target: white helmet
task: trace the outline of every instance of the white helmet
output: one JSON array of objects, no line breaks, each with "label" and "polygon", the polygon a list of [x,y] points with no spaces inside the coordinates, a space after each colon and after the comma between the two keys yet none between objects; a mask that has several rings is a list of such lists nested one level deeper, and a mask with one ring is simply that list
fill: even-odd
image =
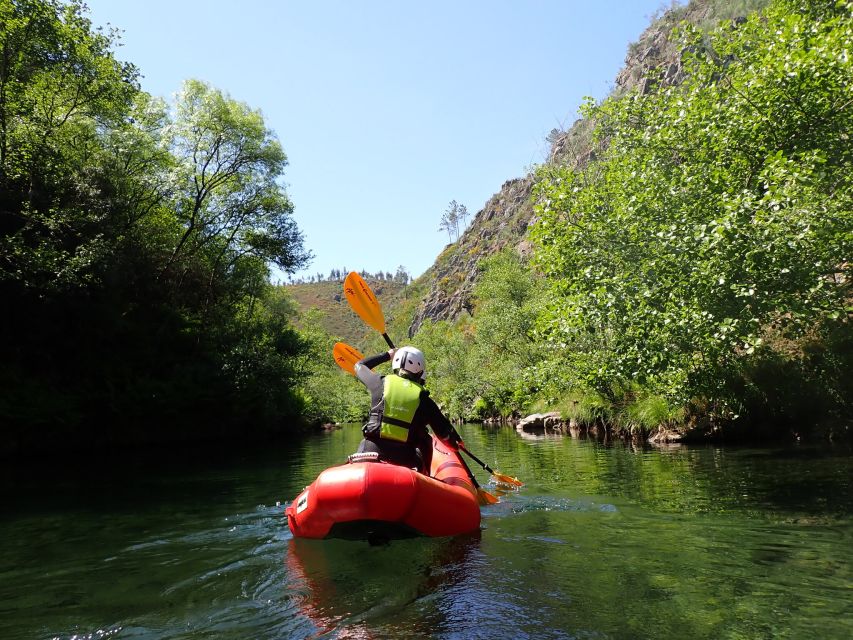
[{"label": "white helmet", "polygon": [[418,349],[410,346],[406,346],[397,350],[394,356],[392,364],[392,371],[399,374],[401,369],[417,378],[425,378],[425,363],[424,354]]}]

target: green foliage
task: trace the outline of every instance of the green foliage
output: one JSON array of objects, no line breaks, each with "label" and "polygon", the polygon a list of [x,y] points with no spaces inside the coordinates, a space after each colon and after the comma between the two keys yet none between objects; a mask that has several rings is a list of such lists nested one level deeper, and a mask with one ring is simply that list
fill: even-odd
[{"label": "green foliage", "polygon": [[747,16],[766,7],[769,3],[769,0],[710,0],[707,4],[709,7],[708,12],[709,18],[700,22],[697,26],[704,31],[710,31],[720,23],[725,20],[730,20]]},{"label": "green foliage", "polygon": [[437,322],[426,320],[410,343],[422,350],[425,356],[427,376],[427,387],[449,417],[467,416],[469,403],[473,404],[476,397],[476,371],[472,369],[471,343],[472,337],[467,329],[445,321]]},{"label": "green foliage", "polygon": [[563,418],[585,426],[601,423],[612,423],[614,414],[612,402],[593,391],[577,389],[560,399],[556,406]]},{"label": "green foliage", "polygon": [[299,392],[305,404],[303,414],[309,422],[316,424],[327,422],[355,422],[365,418],[369,410],[369,395],[364,386],[356,378],[341,370],[332,357],[332,350],[336,339],[328,334],[324,327],[323,314],[315,309],[303,315],[299,323],[302,328],[300,332],[308,347],[300,360]]},{"label": "green foliage", "polygon": [[[688,77],[682,85],[645,95],[631,95],[585,106],[585,115],[597,122],[598,160],[580,171],[548,166],[540,172],[536,262],[551,282],[551,306],[538,325],[566,364],[565,382],[589,388],[616,403],[622,389],[638,383],[650,395],[678,405],[698,395],[735,411],[743,399],[738,387],[747,369],[769,353],[767,335],[783,331],[795,339],[845,329],[853,248],[851,147],[853,78],[851,3],[814,1],[798,3],[775,2],[764,12],[705,34],[685,24],[681,32]],[[849,372],[833,367],[812,373],[829,385]]]},{"label": "green foliage", "polygon": [[504,252],[479,262],[483,274],[474,290],[475,304],[475,339],[474,360],[479,364],[481,384],[479,395],[484,398],[503,416],[526,405],[527,397],[538,390],[531,376],[546,353],[541,343],[537,341],[535,333],[535,320],[543,303],[543,283],[515,253]]},{"label": "green foliage", "polygon": [[[338,340],[348,343],[362,350],[366,348],[368,334],[374,333],[351,309],[343,295],[342,280],[287,285],[286,289],[293,298],[303,315],[314,309],[321,312],[313,317],[325,331]],[[381,280],[371,278],[367,280],[386,312],[386,322],[393,323],[394,317],[400,315],[396,310],[406,294],[406,288],[403,283],[392,278]],[[406,330],[396,328],[389,333],[401,340]],[[297,319],[297,325],[302,327],[302,319]]]},{"label": "green foliage", "polygon": [[683,407],[674,406],[663,397],[654,395],[645,395],[638,398],[632,398],[632,401],[625,405],[621,418],[628,428],[635,426],[640,427],[647,432],[661,425],[669,425],[682,422],[685,416]]},{"label": "green foliage", "polygon": [[292,326],[294,307],[292,301],[267,283],[265,270],[258,270],[257,295],[245,295],[234,307],[235,315],[223,318],[224,334],[220,339],[220,348],[226,347],[222,367],[236,388],[233,411],[250,423],[275,430],[276,424],[281,418],[302,415],[303,407],[293,388],[302,374],[298,363],[308,349],[307,341]]},{"label": "green foliage", "polygon": [[534,326],[541,300],[542,283],[514,253],[505,252],[479,262],[482,274],[475,289],[476,308],[473,320],[454,325],[446,322],[425,322],[413,339],[413,343],[423,350],[427,359],[430,388],[450,415],[469,419],[508,415],[526,406],[537,391],[530,378],[543,356],[543,348],[534,336]]},{"label": "green foliage", "polygon": [[114,59],[115,34],[92,30],[81,1],[0,0],[0,231],[0,292],[7,310],[0,320],[0,376],[6,392],[0,406],[0,423],[5,427],[2,450],[224,437],[239,430],[249,438],[293,429],[303,406],[295,390],[296,362],[307,346],[290,325],[292,314],[268,285],[268,262],[292,272],[309,259],[291,215],[293,207],[279,183],[287,159],[259,113],[202,83],[190,80],[173,109],[139,90],[135,66]]},{"label": "green foliage", "polygon": [[90,281],[97,264],[110,249],[99,233],[107,215],[98,197],[101,168],[99,128],[125,126],[123,121],[138,90],[136,68],[116,61],[110,51],[115,34],[92,33],[81,2],[62,3],[33,0],[18,2],[0,1],[0,46],[4,53],[0,62],[0,229],[0,279],[28,286],[54,290]]},{"label": "green foliage", "polygon": [[460,224],[463,232],[465,230],[468,213],[466,206],[458,204],[455,200],[452,200],[443,214],[439,226],[439,231],[447,231],[449,242],[453,242],[454,234],[458,241],[460,234]]},{"label": "green foliage", "polygon": [[283,173],[286,157],[274,134],[267,129],[260,113],[199,81],[191,80],[186,82],[175,106],[176,119],[169,129],[170,141],[176,160],[172,173],[173,187],[176,194],[175,210],[185,231],[165,266],[170,271],[183,270],[180,264],[185,258],[194,259],[202,253],[210,264],[212,281],[228,271],[244,256],[251,255],[276,264],[282,270],[291,272],[306,265],[311,256],[303,249],[300,234],[291,217],[292,204],[277,180]]}]

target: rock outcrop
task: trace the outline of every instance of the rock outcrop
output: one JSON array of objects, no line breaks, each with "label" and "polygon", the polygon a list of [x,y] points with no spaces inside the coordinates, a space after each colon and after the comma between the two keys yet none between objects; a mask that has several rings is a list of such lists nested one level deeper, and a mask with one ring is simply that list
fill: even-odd
[{"label": "rock outcrop", "polygon": [[533,175],[507,181],[476,215],[468,228],[455,244],[448,245],[433,265],[422,277],[428,279],[432,284],[416,312],[409,330],[409,336],[414,335],[427,317],[433,320],[454,320],[464,313],[472,314],[473,310],[472,291],[478,276],[478,262],[483,258],[499,252],[509,246],[523,251],[523,241],[532,218],[533,207],[531,199]]},{"label": "rock outcrop", "polygon": [[563,421],[559,412],[548,412],[546,413],[539,413],[530,415],[520,420],[516,426],[516,430],[554,430],[561,429],[563,425]]},{"label": "rock outcrop", "polygon": [[[535,175],[529,174],[525,177],[508,180],[475,216],[470,226],[457,242],[447,246],[435,263],[418,281],[427,292],[416,310],[409,328],[409,335],[413,336],[427,318],[435,321],[456,319],[473,311],[472,291],[478,278],[478,261],[510,246],[525,257],[533,249],[526,235],[534,220],[534,207],[531,197],[535,183]],[[684,76],[681,47],[671,37],[674,28],[683,20],[707,27],[716,21],[730,19],[741,22],[733,13],[739,8],[703,0],[692,0],[685,6],[675,6],[654,20],[637,41],[629,47],[624,66],[617,76],[613,92],[616,96],[635,89],[647,94],[659,87],[680,83]],[[552,146],[546,163],[582,167],[597,157],[591,141],[593,123],[580,118],[565,132],[556,132],[551,136]],[[753,9],[766,4],[767,0],[748,0]]]}]

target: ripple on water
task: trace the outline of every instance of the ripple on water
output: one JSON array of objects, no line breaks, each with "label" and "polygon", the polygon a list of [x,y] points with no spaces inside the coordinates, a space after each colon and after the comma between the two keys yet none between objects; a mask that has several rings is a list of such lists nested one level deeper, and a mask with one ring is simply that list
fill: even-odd
[{"label": "ripple on water", "polygon": [[486,508],[482,511],[486,517],[502,517],[533,512],[590,512],[615,513],[619,510],[615,505],[608,503],[599,503],[594,501],[562,497],[540,496],[531,496],[521,493],[515,493],[510,496],[504,496],[499,503]]},{"label": "ripple on water", "polygon": [[[290,499],[322,469],[356,447],[361,434],[339,432],[310,442],[311,463],[252,460],[237,467],[160,474],[141,491],[109,490],[123,501],[92,500],[85,487],[47,505],[42,496],[54,488],[50,476],[0,524],[0,542],[9,565],[0,576],[0,635],[4,638],[158,639],[356,637],[624,638],[811,637],[851,639],[850,586],[853,582],[853,531],[849,457],[779,459],[775,452],[755,457],[735,449],[682,449],[665,453],[603,448],[563,439],[550,443],[520,441],[513,430],[492,441],[471,427],[465,437],[488,457],[511,459],[531,484],[518,491],[489,486],[502,502],[482,508],[484,529],[467,541],[418,539],[377,549],[355,543],[309,545],[291,554],[292,539],[277,494]],[[301,571],[288,562],[299,559]]]}]

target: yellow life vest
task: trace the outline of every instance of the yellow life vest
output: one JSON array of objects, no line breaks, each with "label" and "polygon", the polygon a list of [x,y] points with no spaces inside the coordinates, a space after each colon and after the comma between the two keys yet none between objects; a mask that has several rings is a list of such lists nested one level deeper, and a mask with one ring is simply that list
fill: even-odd
[{"label": "yellow life vest", "polygon": [[405,443],[408,439],[408,433],[416,411],[420,404],[420,397],[424,387],[415,382],[394,374],[384,377],[384,405],[379,437]]}]

